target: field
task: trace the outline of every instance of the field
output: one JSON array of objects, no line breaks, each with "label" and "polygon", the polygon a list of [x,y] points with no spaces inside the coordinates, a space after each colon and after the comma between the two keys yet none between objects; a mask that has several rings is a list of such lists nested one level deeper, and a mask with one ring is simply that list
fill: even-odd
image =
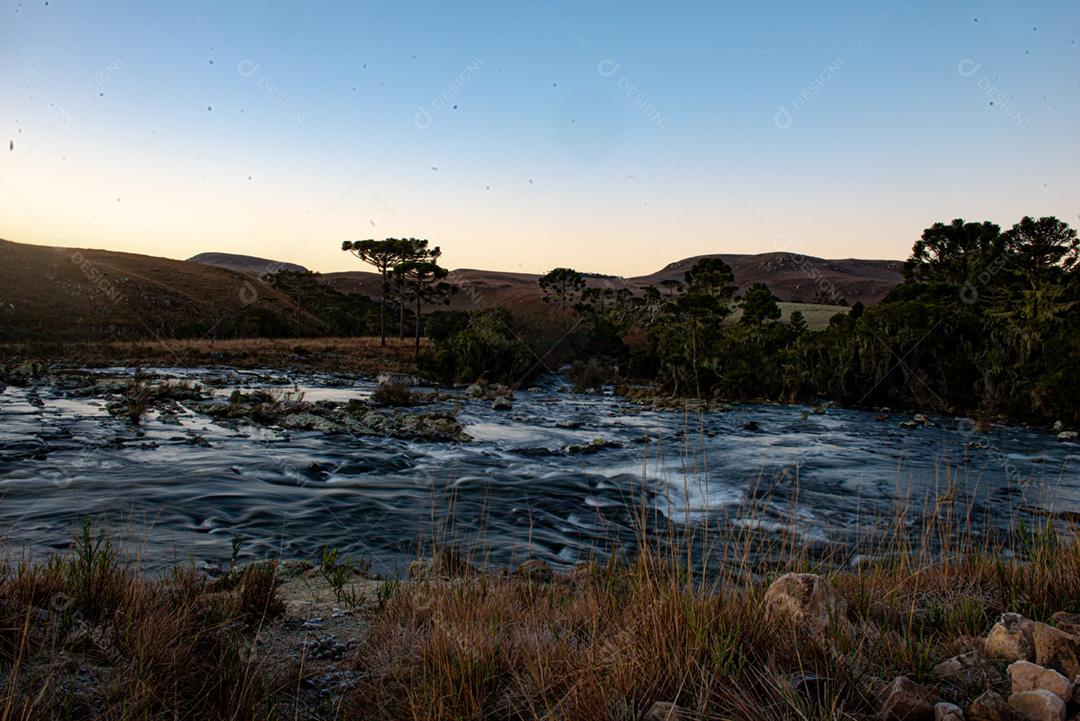
[{"label": "field", "polygon": [[[415,372],[413,339],[388,338],[386,347],[381,347],[378,338],[314,338],[140,341],[48,343],[42,342],[0,343],[0,363],[24,360],[55,362],[88,367],[180,367],[225,366],[242,368],[314,370],[373,375],[382,372]],[[421,349],[429,348],[427,340],[422,338]]]}]

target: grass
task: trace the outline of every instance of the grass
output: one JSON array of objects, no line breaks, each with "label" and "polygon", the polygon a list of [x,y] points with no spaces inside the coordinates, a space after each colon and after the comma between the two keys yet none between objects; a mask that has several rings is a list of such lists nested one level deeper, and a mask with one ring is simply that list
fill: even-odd
[{"label": "grass", "polygon": [[[324,576],[341,604],[355,608],[360,644],[332,668],[354,674],[354,682],[338,699],[315,705],[298,703],[304,678],[316,672],[286,658],[260,660],[245,651],[284,611],[277,563],[232,566],[224,577],[213,582],[185,567],[152,579],[113,546],[108,536],[84,526],[68,554],[37,564],[15,562],[0,572],[0,721],[51,719],[446,719],[640,719],[656,701],[676,703],[693,719],[875,719],[883,687],[900,673],[933,685],[932,666],[975,646],[1001,612],[1009,610],[1043,621],[1056,611],[1080,611],[1080,544],[1048,525],[1018,528],[1009,548],[979,546],[967,526],[945,511],[929,514],[920,533],[896,533],[875,548],[876,561],[846,568],[763,534],[746,533],[725,542],[723,565],[711,576],[700,573],[689,547],[658,536],[641,536],[633,561],[588,562],[555,577],[482,571],[450,550],[438,551],[431,571],[375,584],[368,600],[345,588],[353,565],[331,548],[323,549],[312,573]],[[833,619],[824,637],[786,624],[766,612],[764,598],[769,582],[784,571],[818,571],[847,603],[846,616]],[[941,686],[943,695],[963,706],[984,687]]]},{"label": "grass", "polygon": [[[15,360],[26,361],[44,360],[49,362],[91,367],[197,367],[224,365],[240,368],[269,368],[331,371],[345,373],[375,374],[381,372],[414,373],[413,340],[387,339],[387,346],[381,347],[378,338],[361,337],[357,338],[258,338],[219,340],[177,340],[86,343],[80,342],[16,342],[0,344],[0,366]],[[422,345],[428,348],[429,341],[423,339]]]}]

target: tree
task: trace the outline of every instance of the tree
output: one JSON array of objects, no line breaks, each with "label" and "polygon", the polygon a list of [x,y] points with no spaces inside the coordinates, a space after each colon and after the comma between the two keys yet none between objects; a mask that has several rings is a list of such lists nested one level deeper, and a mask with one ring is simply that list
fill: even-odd
[{"label": "tree", "polygon": [[1002,253],[1002,238],[999,226],[990,222],[968,223],[960,219],[954,219],[951,224],[937,223],[924,231],[920,239],[914,244],[911,257],[903,264],[903,274],[906,280],[962,284],[974,278],[996,258]]},{"label": "tree", "polygon": [[736,289],[734,285],[734,275],[732,270],[720,257],[710,256],[698,260],[691,269],[685,273],[686,282],[692,292],[704,292],[718,297],[726,301],[732,297]]},{"label": "tree", "polygon": [[1075,230],[1055,217],[1044,217],[1037,220],[1030,217],[1025,217],[1004,235],[1004,249],[1031,287],[1050,281],[1059,281],[1063,274],[1076,269],[1080,260],[1080,244]]},{"label": "tree", "polygon": [[671,297],[683,290],[683,283],[676,279],[667,279],[660,281],[660,285],[668,290],[668,296]]},{"label": "tree", "polygon": [[792,332],[795,336],[799,336],[806,332],[808,327],[803,313],[799,310],[794,310],[789,317],[788,322]]},{"label": "tree", "polygon": [[407,301],[414,305],[415,333],[415,357],[419,359],[422,309],[425,305],[436,304],[448,304],[450,296],[455,289],[452,285],[443,281],[449,275],[447,270],[439,266],[436,261],[439,255],[439,249],[435,248],[426,258],[408,260],[394,268],[394,274],[401,279],[402,298],[403,304]]},{"label": "tree", "polygon": [[558,302],[561,309],[565,309],[567,303],[573,303],[579,298],[586,284],[584,276],[579,272],[570,268],[560,267],[552,270],[538,280],[539,285],[543,291],[545,302]]},{"label": "tree", "polygon": [[780,318],[781,312],[777,303],[779,299],[770,291],[766,284],[758,282],[753,284],[745,293],[740,304],[742,309],[742,315],[739,322],[745,325],[760,326],[765,320],[774,320]]},{"label": "tree", "polygon": [[[429,248],[429,240],[409,237],[398,240],[401,252],[401,259],[399,265],[409,262],[436,262],[441,255],[440,247]],[[391,273],[392,291],[398,302],[399,320],[399,340],[404,340],[405,334],[405,327],[406,307],[411,303],[411,296],[405,287],[405,279],[400,273]]]},{"label": "tree", "polygon": [[1068,283],[1080,266],[1080,246],[1075,229],[1054,217],[1033,218],[1025,217],[1004,235],[1005,252],[1009,260],[1003,267],[1005,278],[986,295],[991,299],[990,317],[1003,323],[1018,352],[1021,364],[1029,361],[1049,334],[1051,326],[1064,318],[1077,305],[1077,299],[1070,297]]},{"label": "tree", "polygon": [[381,345],[385,346],[386,339],[385,324],[386,301],[390,291],[390,271],[408,258],[409,242],[401,239],[388,238],[381,241],[372,239],[355,241],[343,241],[342,250],[351,253],[362,261],[375,267],[382,279],[382,291],[380,303],[380,333]]}]

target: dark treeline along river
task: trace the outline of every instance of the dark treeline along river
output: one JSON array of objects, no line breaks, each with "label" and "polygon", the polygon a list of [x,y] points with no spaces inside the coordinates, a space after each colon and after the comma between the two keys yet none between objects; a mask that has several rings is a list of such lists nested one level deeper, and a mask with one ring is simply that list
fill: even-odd
[{"label": "dark treeline along river", "polygon": [[[107,412],[107,395],[74,391],[60,382],[0,391],[0,541],[9,560],[64,550],[85,518],[140,553],[144,567],[159,569],[177,562],[228,560],[233,536],[243,536],[243,557],[316,557],[324,545],[373,563],[377,571],[398,572],[436,539],[489,564],[504,567],[534,556],[561,568],[620,549],[633,553],[642,523],[655,535],[696,539],[716,555],[697,554],[698,563],[721,563],[725,539],[753,537],[855,560],[859,540],[897,534],[917,544],[927,518],[967,520],[978,534],[1000,535],[1053,514],[1066,518],[1080,510],[1078,444],[1058,441],[1050,430],[996,425],[989,433],[975,434],[970,420],[932,417],[928,425],[906,430],[899,427],[912,413],[879,414],[835,408],[742,404],[724,412],[687,413],[632,404],[610,393],[574,394],[560,378],[550,376],[534,388],[515,392],[512,410],[495,411],[490,400],[468,398],[462,389],[444,389],[449,398],[402,412],[455,411],[471,442],[439,442],[290,430],[245,419],[217,421],[180,400],[169,414],[153,407],[138,426]],[[310,401],[368,400],[376,382],[323,374],[293,374],[210,368],[147,370],[150,379],[168,377],[199,383],[223,403],[234,389],[265,389]],[[91,370],[96,380],[131,377],[132,369]]]}]

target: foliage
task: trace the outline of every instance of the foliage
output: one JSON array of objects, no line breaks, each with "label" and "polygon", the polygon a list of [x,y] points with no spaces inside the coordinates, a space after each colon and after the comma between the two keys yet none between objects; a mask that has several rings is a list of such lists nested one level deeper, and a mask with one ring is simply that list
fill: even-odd
[{"label": "foliage", "polygon": [[779,299],[774,295],[764,283],[757,282],[753,284],[742,297],[740,304],[742,311],[740,322],[746,325],[759,325],[768,320],[780,319],[781,313],[778,303]]},{"label": "foliage", "polygon": [[422,244],[415,247],[411,258],[394,267],[393,271],[401,304],[410,304],[414,310],[415,342],[415,356],[419,358],[420,346],[422,309],[425,305],[438,304],[448,304],[455,287],[444,281],[448,274],[447,270],[438,265],[437,261],[441,254],[439,247],[428,250],[426,240]]},{"label": "foliage", "polygon": [[[391,281],[391,274],[395,267],[410,261],[426,259],[428,241],[412,238],[389,238],[380,241],[372,239],[355,241],[343,241],[342,250],[351,253],[362,261],[375,267],[382,280],[379,321],[380,343],[385,346],[386,334],[385,327],[386,308],[392,288]],[[402,327],[404,323],[404,316],[402,312]]]},{"label": "foliage", "polygon": [[315,316],[325,325],[316,331],[320,334],[341,337],[350,337],[370,334],[378,328],[378,305],[368,297],[357,293],[342,293],[321,282],[319,273],[282,270],[267,277],[268,282],[291,298],[296,305],[295,323],[290,332],[298,336],[310,335],[317,330],[304,327],[303,320],[305,313]]},{"label": "foliage", "polygon": [[390,407],[409,407],[417,404],[417,399],[408,386],[402,383],[384,383],[376,387],[371,396],[371,400],[377,404]]},{"label": "foliage", "polygon": [[586,286],[586,281],[584,275],[573,269],[560,267],[550,271],[539,279],[538,283],[543,292],[545,302],[556,302],[563,308],[574,303],[578,298]]},{"label": "foliage", "polygon": [[726,300],[730,282],[719,259],[706,258],[686,274],[686,287],[672,286],[662,302],[657,317],[639,314],[636,321],[648,332],[648,342],[634,351],[631,369],[636,376],[656,379],[673,394],[735,398],[812,399],[822,395],[847,405],[913,407],[1031,420],[1076,422],[1080,416],[1080,393],[1069,380],[1080,343],[1080,257],[1075,230],[1055,218],[1025,218],[1003,235],[993,223],[937,223],[923,233],[905,266],[906,281],[892,290],[882,303],[866,308],[857,302],[848,313],[837,314],[825,330],[808,331],[803,314],[793,314],[787,324],[772,322],[780,315],[774,297],[763,284],[750,288],[741,300],[743,315],[739,324],[724,324],[731,310]]},{"label": "foliage", "polygon": [[516,319],[504,308],[492,308],[470,312],[465,327],[437,343],[434,352],[421,358],[421,367],[441,379],[453,382],[471,382],[483,377],[504,382],[517,383],[532,377],[543,369],[530,348],[514,329]]}]

